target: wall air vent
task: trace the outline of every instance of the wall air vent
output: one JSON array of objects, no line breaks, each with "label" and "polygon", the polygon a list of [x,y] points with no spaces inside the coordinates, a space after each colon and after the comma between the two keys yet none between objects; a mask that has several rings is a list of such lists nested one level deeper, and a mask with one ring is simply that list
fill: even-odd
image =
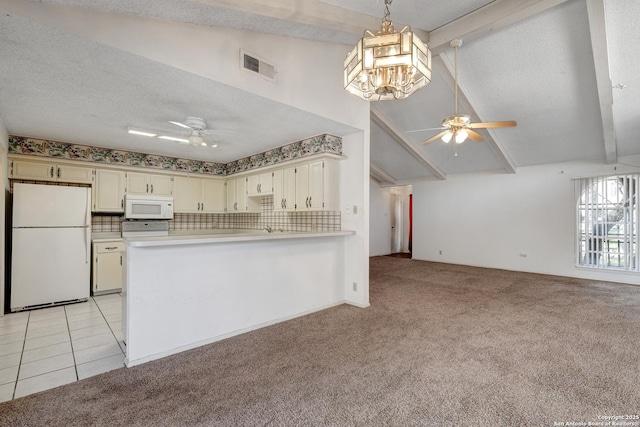
[{"label": "wall air vent", "polygon": [[276,66],[257,56],[240,49],[240,65],[241,69],[256,74],[265,79],[276,83]]}]

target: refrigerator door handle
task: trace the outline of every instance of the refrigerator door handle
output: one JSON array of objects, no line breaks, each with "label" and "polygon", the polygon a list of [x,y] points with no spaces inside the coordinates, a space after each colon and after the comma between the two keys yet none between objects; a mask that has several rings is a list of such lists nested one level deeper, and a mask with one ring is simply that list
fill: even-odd
[{"label": "refrigerator door handle", "polygon": [[86,226],[85,231],[85,264],[89,264],[91,256],[90,252],[91,248],[90,242],[91,236],[90,238],[91,228]]},{"label": "refrigerator door handle", "polygon": [[86,253],[85,259],[85,263],[88,264],[91,258],[91,247],[90,243],[91,239],[91,190],[87,188],[87,202],[85,208],[85,227],[86,225],[85,234],[85,249],[86,247],[85,255]]},{"label": "refrigerator door handle", "polygon": [[91,225],[91,190],[87,188],[87,200],[85,208],[85,225],[89,227],[90,229]]}]

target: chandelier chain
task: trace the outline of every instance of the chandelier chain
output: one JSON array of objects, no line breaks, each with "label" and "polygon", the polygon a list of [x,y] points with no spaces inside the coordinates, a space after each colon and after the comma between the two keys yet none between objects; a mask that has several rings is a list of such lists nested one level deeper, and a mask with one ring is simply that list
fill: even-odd
[{"label": "chandelier chain", "polygon": [[393,0],[385,0],[385,9],[383,22],[391,22],[390,15],[389,5],[391,5],[392,1]]}]

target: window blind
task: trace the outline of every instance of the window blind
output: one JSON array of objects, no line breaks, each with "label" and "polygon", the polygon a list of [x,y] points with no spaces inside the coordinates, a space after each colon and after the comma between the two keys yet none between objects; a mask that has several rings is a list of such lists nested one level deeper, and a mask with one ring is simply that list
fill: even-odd
[{"label": "window blind", "polygon": [[640,221],[637,200],[637,191],[640,180],[640,174],[624,174],[611,176],[588,178],[582,178],[575,181],[575,188],[577,196],[576,217],[577,232],[576,251],[578,265],[599,269],[609,269],[631,271],[639,271],[640,259],[638,251],[638,225]]}]

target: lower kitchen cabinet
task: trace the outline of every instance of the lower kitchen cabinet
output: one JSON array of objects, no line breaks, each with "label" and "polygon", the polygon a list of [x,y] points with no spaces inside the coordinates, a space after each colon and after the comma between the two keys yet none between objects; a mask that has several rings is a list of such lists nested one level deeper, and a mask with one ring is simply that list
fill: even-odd
[{"label": "lower kitchen cabinet", "polygon": [[93,242],[92,288],[92,293],[95,295],[120,292],[122,287],[123,279],[123,273],[122,264],[126,251],[126,245],[120,241],[111,241],[107,242]]}]

